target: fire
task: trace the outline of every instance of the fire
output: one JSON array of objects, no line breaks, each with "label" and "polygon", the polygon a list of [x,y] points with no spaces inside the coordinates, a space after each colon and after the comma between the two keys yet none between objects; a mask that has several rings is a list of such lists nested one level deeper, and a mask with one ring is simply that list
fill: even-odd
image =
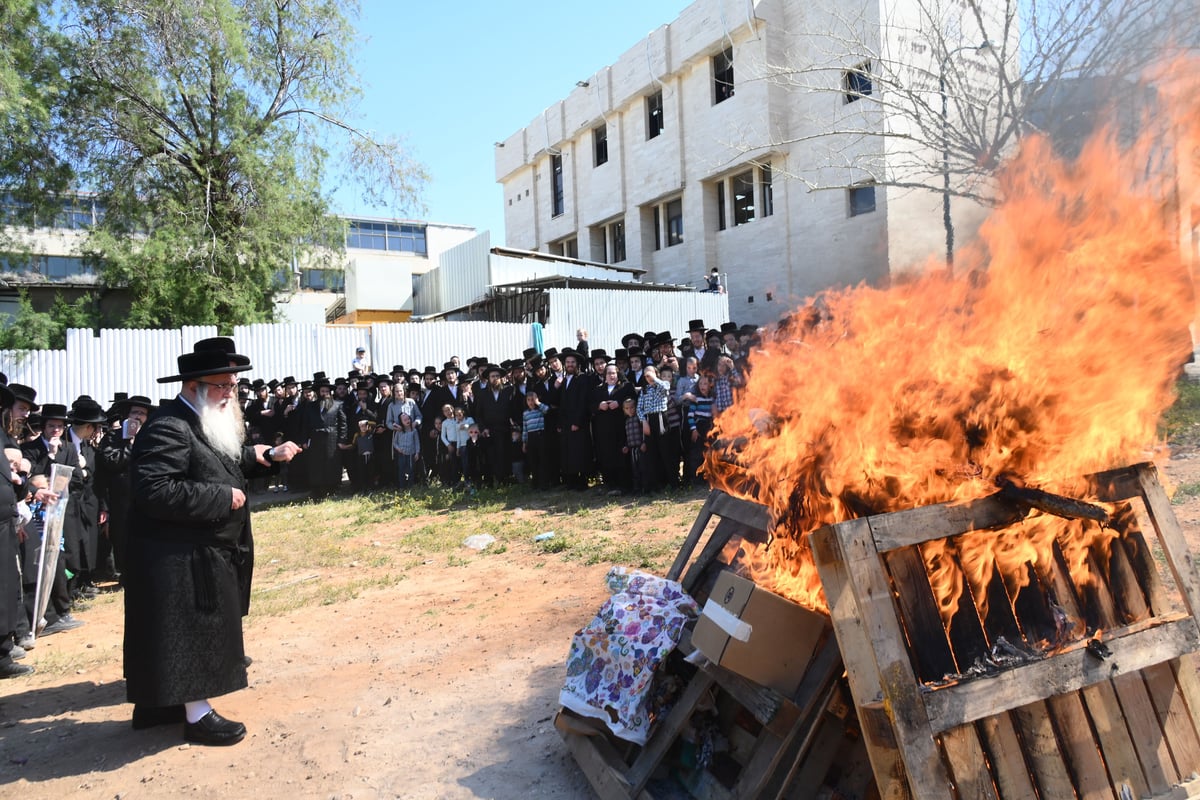
[{"label": "fire", "polygon": [[[810,608],[826,608],[805,535],[825,524],[929,504],[964,501],[992,494],[1003,477],[1074,498],[1087,496],[1083,475],[1144,460],[1155,443],[1155,423],[1172,400],[1174,382],[1192,347],[1188,327],[1194,315],[1193,288],[1172,210],[1161,198],[1177,196],[1146,178],[1179,154],[1193,159],[1200,143],[1200,85],[1182,86],[1182,79],[1159,90],[1191,103],[1170,117],[1179,147],[1165,151],[1149,138],[1123,150],[1109,130],[1095,137],[1074,163],[1058,159],[1045,139],[1030,136],[998,177],[1001,201],[972,244],[958,251],[953,277],[933,262],[919,276],[880,290],[862,286],[813,299],[782,322],[753,359],[753,371],[736,404],[719,418],[706,471],[713,486],[766,505],[773,516],[775,544],[749,561],[754,580]],[[986,588],[998,572],[1012,596],[1033,579],[1057,543],[1077,585],[1089,581],[1089,549],[1114,533],[1098,524],[1035,513],[1020,525],[1001,532],[978,532],[924,546],[923,555],[946,626],[968,592],[986,615]],[[1170,72],[1199,85],[1197,63],[1177,64]]]}]

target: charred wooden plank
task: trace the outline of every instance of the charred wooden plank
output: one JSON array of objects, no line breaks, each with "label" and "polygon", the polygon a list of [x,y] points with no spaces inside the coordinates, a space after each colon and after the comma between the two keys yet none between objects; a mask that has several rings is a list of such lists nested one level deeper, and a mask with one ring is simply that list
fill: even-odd
[{"label": "charred wooden plank", "polygon": [[947,503],[908,509],[870,518],[876,546],[881,553],[935,539],[946,538],[970,531],[1006,527],[1019,521],[1028,515],[1028,510],[997,493],[984,498],[963,503]]},{"label": "charred wooden plank", "polygon": [[1031,798],[1036,796],[1029,768],[1024,759],[1024,750],[1009,714],[1001,713],[980,720],[977,725],[990,760],[1000,795],[1004,798]]},{"label": "charred wooden plank", "polygon": [[[814,556],[829,601],[836,634],[848,669],[854,698],[860,706],[877,698],[886,699],[889,719],[895,731],[895,750],[880,742],[868,743],[879,791],[886,798],[914,795],[923,798],[950,798],[949,777],[930,732],[929,722],[905,646],[889,585],[867,520],[860,519],[825,527],[812,534]],[[895,784],[900,775],[907,775],[909,789],[902,789]],[[869,722],[861,717],[865,734]]]},{"label": "charred wooden plank", "polygon": [[1112,658],[1100,660],[1088,652],[1083,642],[1078,642],[1060,652],[1038,661],[1014,667],[1005,672],[926,692],[924,700],[932,730],[937,733],[1000,711],[1010,710],[1053,695],[1072,691],[1188,653],[1200,645],[1200,635],[1195,620],[1188,615],[1180,614],[1173,617],[1134,625],[1104,635],[1103,640],[1113,652]]},{"label": "charred wooden plank", "polygon": [[999,800],[978,735],[973,725],[964,725],[947,731],[940,737],[943,751],[949,764],[954,781],[958,800]]},{"label": "charred wooden plank", "polygon": [[896,597],[909,643],[909,650],[915,658],[915,667],[922,682],[940,680],[944,675],[958,671],[926,572],[924,562],[916,548],[905,548],[883,555],[892,579],[897,588]]},{"label": "charred wooden plank", "polygon": [[1059,799],[1078,797],[1059,748],[1049,716],[1043,703],[1036,702],[1013,709],[1013,716],[1023,740],[1027,757],[1042,797]]},{"label": "charred wooden plank", "polygon": [[1091,727],[1079,693],[1073,693],[1052,696],[1047,702],[1072,779],[1081,800],[1114,800],[1114,791],[1108,777],[1104,762],[1093,736]]},{"label": "charred wooden plank", "polygon": [[1138,478],[1138,471],[1142,465],[1137,465],[1096,473],[1086,477],[1092,487],[1093,495],[1098,501],[1114,503],[1141,496],[1142,490]]},{"label": "charred wooden plank", "polygon": [[[869,623],[864,619],[854,590],[847,552],[855,553],[831,525],[811,533],[810,539],[816,563],[829,603],[832,621],[844,663],[878,790],[883,800],[910,800],[914,795],[910,789],[903,756],[891,721],[880,704],[884,696],[883,683],[875,652]],[[860,538],[870,532],[866,520],[855,520],[843,525],[854,529]],[[938,796],[947,797],[947,780],[941,780]],[[941,763],[934,752],[927,761]]]},{"label": "charred wooden plank", "polygon": [[1108,525],[1109,517],[1107,510],[1093,504],[1030,487],[1020,486],[1009,480],[1002,479],[997,481],[1001,494],[1015,502],[1054,516],[1070,519],[1089,519],[1104,525]]},{"label": "charred wooden plank", "polygon": [[[1135,796],[1144,797],[1148,790],[1136,750],[1127,729],[1115,690],[1110,682],[1104,681],[1083,688],[1080,693],[1089,715],[1113,785],[1117,787],[1126,786],[1134,790]],[[1057,601],[1070,619],[1076,620],[1077,634],[1082,635],[1081,611],[1075,585],[1068,580],[1068,573],[1061,547],[1056,543],[1053,548],[1053,558],[1039,562],[1037,569],[1040,580],[1053,588]]]},{"label": "charred wooden plank", "polygon": [[1157,473],[1151,465],[1139,465],[1138,475],[1144,494],[1147,510],[1157,531],[1176,583],[1190,612],[1194,615],[1200,614],[1200,573],[1187,545],[1177,519],[1171,507],[1170,502],[1158,479]]}]

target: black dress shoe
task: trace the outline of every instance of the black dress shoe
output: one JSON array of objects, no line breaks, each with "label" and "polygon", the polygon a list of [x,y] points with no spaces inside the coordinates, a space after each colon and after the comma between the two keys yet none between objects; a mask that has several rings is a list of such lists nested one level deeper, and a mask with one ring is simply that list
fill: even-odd
[{"label": "black dress shoe", "polygon": [[246,736],[246,727],[241,723],[226,719],[220,716],[215,710],[212,710],[195,723],[184,723],[184,737],[186,741],[204,745],[224,746],[236,744]]},{"label": "black dress shoe", "polygon": [[157,707],[139,705],[135,704],[132,717],[132,726],[136,731],[166,724],[180,723],[185,721],[186,717],[183,705],[177,705]]},{"label": "black dress shoe", "polygon": [[16,664],[12,659],[7,659],[0,664],[0,679],[6,679],[24,676],[32,673],[36,670],[33,666]]}]

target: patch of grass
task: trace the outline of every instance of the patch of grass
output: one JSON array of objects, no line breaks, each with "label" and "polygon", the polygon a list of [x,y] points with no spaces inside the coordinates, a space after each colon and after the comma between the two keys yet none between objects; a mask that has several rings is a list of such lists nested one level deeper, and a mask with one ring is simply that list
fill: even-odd
[{"label": "patch of grass", "polygon": [[1181,504],[1192,498],[1200,496],[1200,481],[1181,483],[1176,489],[1172,499],[1172,504]]},{"label": "patch of grass", "polygon": [[[333,604],[368,591],[390,588],[405,579],[411,569],[467,569],[485,562],[480,557],[523,560],[535,569],[559,559],[588,565],[617,564],[661,573],[670,565],[705,496],[698,492],[671,493],[659,498],[609,498],[597,492],[580,493],[566,490],[536,491],[524,486],[505,486],[468,493],[423,487],[406,491],[330,497],[317,501],[275,505],[254,512],[257,557],[252,607],[255,618],[275,616],[310,607]],[[473,534],[490,534],[497,541],[480,553],[464,548],[462,542]],[[535,536],[553,530],[556,537],[535,543]]]},{"label": "patch of grass", "polygon": [[1177,382],[1176,387],[1177,396],[1173,405],[1167,409],[1159,423],[1158,434],[1174,446],[1200,446],[1200,384],[1184,378]]},{"label": "patch of grass", "polygon": [[589,566],[604,563],[632,566],[646,570],[662,571],[676,555],[684,537],[661,541],[646,541],[607,536],[586,537],[574,537],[565,540],[566,544],[560,550],[567,560],[577,560]]}]

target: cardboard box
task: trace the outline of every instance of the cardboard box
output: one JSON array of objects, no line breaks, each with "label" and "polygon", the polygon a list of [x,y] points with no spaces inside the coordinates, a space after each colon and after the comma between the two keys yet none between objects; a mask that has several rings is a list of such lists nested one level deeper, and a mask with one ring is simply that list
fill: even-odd
[{"label": "cardboard box", "polygon": [[729,670],[789,697],[793,695],[802,679],[818,645],[830,627],[828,618],[763,589],[747,579],[728,571],[719,576],[692,632],[692,643],[711,661]]}]

